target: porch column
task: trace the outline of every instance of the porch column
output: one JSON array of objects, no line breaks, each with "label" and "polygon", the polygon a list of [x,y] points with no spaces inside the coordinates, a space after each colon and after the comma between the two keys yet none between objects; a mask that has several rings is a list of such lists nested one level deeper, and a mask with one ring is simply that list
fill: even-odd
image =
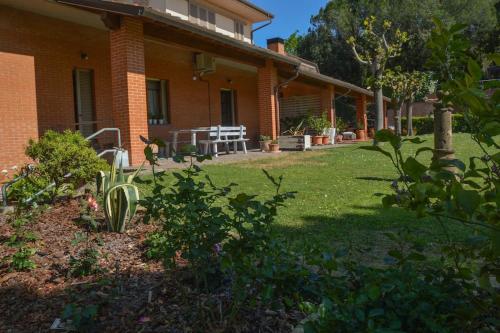
[{"label": "porch column", "polygon": [[145,76],[144,47],[143,25],[142,22],[133,18],[124,16],[122,18],[120,27],[110,32],[111,80],[112,78],[112,116],[115,126],[121,130],[122,142],[124,148],[128,150],[131,165],[139,165],[144,159],[143,151],[144,145],[140,139],[140,135],[147,137],[148,133]]},{"label": "porch column", "polygon": [[326,87],[321,90],[321,102],[322,112],[326,112],[327,114],[328,119],[331,123],[332,127],[335,127],[335,106],[334,101],[335,97],[334,86],[330,86],[332,85]]},{"label": "porch column", "polygon": [[364,127],[360,128],[365,131],[365,136],[367,136],[367,117],[366,113],[367,107],[366,95],[359,95],[356,99],[356,113],[357,125],[360,124]]},{"label": "porch column", "polygon": [[270,136],[272,139],[276,139],[278,135],[277,130],[277,121],[278,121],[276,113],[275,88],[278,83],[278,79],[277,70],[271,60],[267,60],[265,66],[258,68],[257,78],[258,84],[257,88],[258,102],[259,124],[260,135]]},{"label": "porch column", "polygon": [[384,100],[383,105],[384,120],[384,124],[383,128],[386,129],[388,128],[388,122],[387,105],[387,101]]}]

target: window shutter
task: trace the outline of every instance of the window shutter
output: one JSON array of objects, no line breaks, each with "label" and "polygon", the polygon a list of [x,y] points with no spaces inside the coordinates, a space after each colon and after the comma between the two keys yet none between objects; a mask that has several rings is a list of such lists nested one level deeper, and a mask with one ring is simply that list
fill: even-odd
[{"label": "window shutter", "polygon": [[208,28],[212,30],[215,30],[216,26],[216,16],[214,12],[209,11],[208,14],[208,20],[209,24]]},{"label": "window shutter", "polygon": [[189,13],[190,21],[193,23],[197,23],[198,15],[198,7],[194,4],[190,4],[190,8]]}]

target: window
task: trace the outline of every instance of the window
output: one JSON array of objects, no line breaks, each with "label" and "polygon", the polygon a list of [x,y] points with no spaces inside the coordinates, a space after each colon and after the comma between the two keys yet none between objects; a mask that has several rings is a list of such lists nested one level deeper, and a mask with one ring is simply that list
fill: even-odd
[{"label": "window", "polygon": [[168,101],[168,81],[164,80],[151,79],[147,79],[146,83],[147,95],[148,124],[153,125],[158,125],[169,124],[170,120],[169,118]]},{"label": "window", "polygon": [[216,26],[216,17],[215,13],[206,8],[196,5],[198,4],[190,3],[189,9],[189,13],[190,21],[211,30],[215,30]]},{"label": "window", "polygon": [[75,69],[73,72],[73,78],[74,100],[75,109],[76,129],[80,131],[85,138],[95,132],[95,118],[94,105],[95,107],[94,98],[94,81],[93,77],[94,75],[93,70],[85,69]]},{"label": "window", "polygon": [[235,20],[235,29],[234,27],[235,33],[235,38],[239,40],[243,40],[244,38],[244,23],[243,23],[240,21]]}]

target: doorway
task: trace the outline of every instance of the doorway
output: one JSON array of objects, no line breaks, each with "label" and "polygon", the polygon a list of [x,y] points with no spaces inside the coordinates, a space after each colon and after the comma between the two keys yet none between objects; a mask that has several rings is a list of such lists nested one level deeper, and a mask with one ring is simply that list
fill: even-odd
[{"label": "doorway", "polygon": [[221,126],[235,126],[237,122],[236,101],[236,91],[227,89],[221,89]]},{"label": "doorway", "polygon": [[73,86],[74,88],[76,129],[85,137],[87,137],[94,133],[96,128],[95,119],[94,84],[93,70],[85,69],[75,69],[73,72]]}]

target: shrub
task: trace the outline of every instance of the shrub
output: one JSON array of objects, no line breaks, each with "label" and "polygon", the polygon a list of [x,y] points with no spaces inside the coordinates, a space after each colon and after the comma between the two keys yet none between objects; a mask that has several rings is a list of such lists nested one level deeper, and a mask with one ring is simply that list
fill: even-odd
[{"label": "shrub", "polygon": [[[219,286],[223,279],[222,267],[228,275],[228,271],[239,273],[244,270],[234,270],[235,266],[231,264],[236,260],[242,260],[247,253],[253,260],[271,240],[270,226],[277,212],[277,207],[283,203],[285,199],[291,197],[291,193],[277,194],[270,200],[261,202],[246,194],[239,194],[234,197],[229,197],[234,184],[222,187],[216,186],[212,181],[194,162],[195,157],[191,157],[191,164],[187,169],[173,174],[177,181],[168,189],[160,182],[156,182],[152,195],[141,200],[141,204],[146,208],[145,221],[154,220],[160,224],[161,230],[149,236],[146,243],[148,247],[147,256],[162,259],[166,267],[176,267],[179,258],[186,260],[194,275],[196,287],[207,290]],[[279,188],[280,183],[268,175]],[[226,263],[221,267],[221,259]],[[198,157],[199,162],[204,157]]]},{"label": "shrub", "polygon": [[106,161],[98,157],[94,149],[92,149],[89,142],[78,132],[74,132],[67,130],[62,133],[51,131],[47,131],[38,141],[30,140],[25,154],[37,163],[35,170],[30,177],[34,177],[42,179],[48,183],[53,183],[56,185],[48,192],[52,201],[61,191],[66,184],[76,187],[94,179],[97,173],[101,170],[106,170],[108,167]]},{"label": "shrub", "polygon": [[[421,135],[422,134],[432,134],[434,130],[434,117],[413,117],[413,126],[417,134]],[[470,133],[470,128],[465,118],[462,114],[453,114],[452,129],[454,133]],[[403,131],[407,130],[407,118],[402,118],[402,125]]]}]

